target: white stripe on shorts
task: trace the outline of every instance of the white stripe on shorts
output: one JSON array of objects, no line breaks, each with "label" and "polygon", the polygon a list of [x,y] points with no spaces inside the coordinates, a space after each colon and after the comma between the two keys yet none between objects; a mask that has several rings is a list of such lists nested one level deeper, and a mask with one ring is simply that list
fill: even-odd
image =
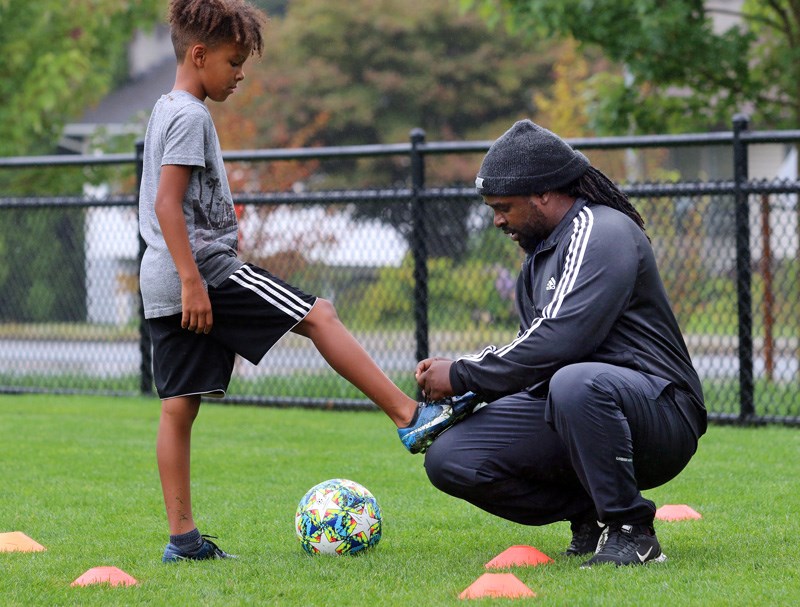
[{"label": "white stripe on shorts", "polygon": [[281,285],[255,272],[245,265],[229,277],[245,288],[249,289],[268,302],[299,322],[307,315],[312,306]]}]

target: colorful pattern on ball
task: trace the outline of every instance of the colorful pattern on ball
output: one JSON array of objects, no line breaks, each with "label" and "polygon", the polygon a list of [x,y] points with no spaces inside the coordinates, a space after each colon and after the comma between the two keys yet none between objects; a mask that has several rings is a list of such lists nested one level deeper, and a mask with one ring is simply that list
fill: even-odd
[{"label": "colorful pattern on ball", "polygon": [[353,481],[345,479],[330,479],[312,487],[301,500],[296,511],[295,522],[296,533],[304,550],[310,554],[320,553],[338,555],[354,554],[376,545],[380,539],[382,523],[380,508],[374,496],[363,486]]}]

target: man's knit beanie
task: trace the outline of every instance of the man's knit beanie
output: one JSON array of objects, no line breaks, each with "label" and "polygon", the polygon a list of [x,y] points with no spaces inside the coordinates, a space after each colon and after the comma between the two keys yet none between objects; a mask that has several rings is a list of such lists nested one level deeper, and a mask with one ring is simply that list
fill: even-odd
[{"label": "man's knit beanie", "polygon": [[562,139],[550,131],[527,119],[515,123],[511,128],[492,144],[483,160],[476,179],[476,189],[482,195],[509,196],[535,194],[556,190],[570,183],[584,174],[590,166],[589,160],[582,154],[574,150]]}]

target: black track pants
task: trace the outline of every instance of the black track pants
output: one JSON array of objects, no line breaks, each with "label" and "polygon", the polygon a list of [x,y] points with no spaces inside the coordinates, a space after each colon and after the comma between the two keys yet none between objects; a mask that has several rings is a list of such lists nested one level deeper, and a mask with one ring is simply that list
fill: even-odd
[{"label": "black track pants", "polygon": [[580,363],[564,367],[553,376],[546,399],[524,391],[495,400],[438,437],[427,452],[425,464],[430,481],[442,491],[465,500],[493,514],[522,524],[541,525],[561,520],[577,520],[594,511],[599,521],[648,524],[654,518],[655,504],[642,496],[639,490],[659,486],[680,473],[696,450],[698,440],[684,416],[693,408],[683,394],[661,380],[627,369],[600,363]]}]

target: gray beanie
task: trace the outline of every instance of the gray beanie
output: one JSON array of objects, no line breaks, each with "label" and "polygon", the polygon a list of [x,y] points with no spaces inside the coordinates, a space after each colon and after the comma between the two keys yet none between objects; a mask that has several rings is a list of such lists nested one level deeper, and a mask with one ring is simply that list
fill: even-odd
[{"label": "gray beanie", "polygon": [[482,195],[508,196],[532,194],[555,190],[570,183],[584,174],[590,166],[589,160],[582,154],[574,150],[562,139],[550,131],[528,120],[523,120],[515,123],[511,128],[492,144],[483,160],[475,182],[478,193]]}]

